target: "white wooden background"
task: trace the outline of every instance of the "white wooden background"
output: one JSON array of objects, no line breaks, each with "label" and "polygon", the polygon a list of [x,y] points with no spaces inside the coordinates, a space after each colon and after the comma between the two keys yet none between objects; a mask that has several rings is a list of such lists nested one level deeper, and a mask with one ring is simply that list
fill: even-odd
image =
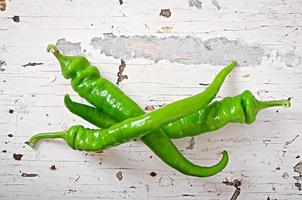
[{"label": "white wooden background", "polygon": [[[0,151],[0,199],[212,199],[231,199],[236,187],[221,182],[227,181],[241,181],[240,193],[237,199],[274,199],[281,200],[302,198],[302,191],[299,191],[302,173],[302,133],[302,64],[302,0],[256,0],[252,1],[220,0],[177,0],[161,1],[139,0],[124,0],[122,5],[116,0],[64,0],[43,1],[39,0],[9,0],[5,11],[0,12]],[[131,142],[98,154],[73,151],[59,140],[43,142],[34,150],[23,143],[36,132],[62,130],[74,124],[82,124],[88,127],[94,127],[68,112],[63,103],[63,95],[68,92],[74,99],[82,101],[70,87],[70,82],[62,77],[58,63],[52,55],[46,53],[46,46],[50,43],[57,44],[66,54],[85,54],[91,62],[98,66],[103,76],[115,83],[121,57],[127,62],[124,74],[128,75],[128,80],[121,81],[120,88],[129,95],[143,107],[150,105],[158,106],[195,94],[205,88],[199,83],[209,83],[222,66],[232,59],[238,59],[240,66],[230,75],[219,94],[219,98],[238,94],[248,88],[260,99],[266,100],[292,97],[292,107],[288,109],[284,108],[271,108],[260,113],[256,122],[252,126],[233,124],[213,133],[194,137],[195,144],[189,149],[191,138],[186,138],[174,141],[186,157],[196,163],[207,165],[216,163],[220,157],[219,153],[225,149],[230,153],[230,161],[225,170],[215,176],[207,178],[196,178],[183,175],[165,165],[140,141]],[[159,15],[162,9],[170,9],[172,15],[168,18]],[[21,160],[14,159],[14,155],[23,154]]]}]

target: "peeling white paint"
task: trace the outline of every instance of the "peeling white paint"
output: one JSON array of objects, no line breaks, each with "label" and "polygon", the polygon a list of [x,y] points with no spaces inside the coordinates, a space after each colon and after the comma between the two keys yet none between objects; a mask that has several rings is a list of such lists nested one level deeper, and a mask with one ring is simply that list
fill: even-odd
[{"label": "peeling white paint", "polygon": [[293,68],[298,66],[301,65],[302,61],[302,57],[298,56],[293,52],[289,52],[283,55],[281,55],[282,59],[285,63],[287,67],[289,67]]},{"label": "peeling white paint", "polygon": [[[179,0],[169,1],[127,1],[121,6],[118,1],[50,1],[41,1],[27,0],[25,4],[10,0],[6,11],[1,12],[0,45],[0,59],[6,61],[5,71],[0,72],[1,80],[0,159],[0,199],[106,199],[141,199],[156,200],[171,199],[175,200],[194,199],[230,199],[236,188],[221,183],[225,180],[242,180],[241,193],[237,199],[301,199],[301,193],[298,189],[301,184],[301,137],[302,78],[300,57],[302,56],[300,23],[301,19],[300,2],[258,0],[254,1],[218,1],[221,7],[220,11],[209,1],[203,1],[202,10],[188,6],[188,1]],[[225,149],[229,152],[230,158],[228,165],[222,172],[214,176],[201,178],[186,176],[170,168],[156,157],[143,143],[138,141],[116,147],[101,153],[89,154],[72,150],[61,140],[45,140],[34,150],[23,143],[34,133],[45,131],[58,131],[68,129],[71,125],[80,124],[90,128],[96,128],[70,113],[64,106],[63,97],[67,92],[80,102],[87,103],[72,91],[69,80],[63,78],[57,61],[53,56],[45,52],[46,44],[65,37],[58,46],[63,45],[67,54],[90,53],[89,60],[99,67],[102,75],[115,83],[120,58],[114,59],[110,52],[108,57],[89,45],[91,38],[101,36],[104,32],[111,40],[111,48],[105,47],[106,51],[113,51],[122,34],[132,37],[137,35],[153,37],[163,50],[170,51],[172,47],[181,49],[183,44],[192,41],[185,38],[186,34],[200,41],[222,37],[237,41],[243,45],[259,47],[265,52],[258,67],[248,66],[235,69],[223,85],[218,98],[239,93],[245,89],[251,89],[255,94],[258,90],[263,100],[293,97],[291,109],[270,108],[260,113],[256,121],[252,126],[233,124],[213,133],[194,137],[196,143],[193,150],[186,150],[189,139],[174,140],[177,146],[189,160],[197,164],[208,166],[216,163],[222,155],[218,153]],[[141,106],[150,105],[157,107],[197,93],[207,85],[218,71],[215,67],[182,64],[172,55],[173,63],[167,62],[169,53],[157,51],[165,57],[156,56],[154,49],[147,46],[151,56],[157,58],[161,62],[154,63],[145,58],[146,52],[139,59],[127,60],[126,72],[130,79],[120,85],[121,89]],[[165,43],[160,39],[163,35],[156,32],[163,26],[173,26],[172,34],[165,32],[166,36],[176,35],[175,44]],[[170,18],[159,17],[159,10],[168,7],[173,13]],[[28,62],[44,62],[40,67],[21,67]],[[196,51],[200,45],[193,41],[191,45],[185,44],[190,49]],[[23,154],[22,160],[17,161],[13,158],[13,154]],[[11,19],[15,15],[20,15],[21,19],[18,24]],[[120,182],[116,176],[117,171],[123,172],[123,178]],[[22,177],[22,173],[39,174],[35,177]],[[142,47],[136,41],[130,44],[139,46],[130,48],[135,50]],[[81,46],[75,45],[68,49],[68,43],[74,44],[79,42]],[[196,53],[192,56],[194,61],[197,56],[203,56]],[[301,135],[295,141],[291,142],[297,134]],[[163,44],[173,45],[167,49]],[[142,45],[151,45],[143,40]],[[56,170],[49,169],[55,164]]]},{"label": "peeling white paint", "polygon": [[56,44],[56,46],[63,54],[72,55],[80,55],[82,54],[81,47],[81,43],[79,42],[73,43],[69,41],[66,41],[64,37],[63,39],[59,39]]}]

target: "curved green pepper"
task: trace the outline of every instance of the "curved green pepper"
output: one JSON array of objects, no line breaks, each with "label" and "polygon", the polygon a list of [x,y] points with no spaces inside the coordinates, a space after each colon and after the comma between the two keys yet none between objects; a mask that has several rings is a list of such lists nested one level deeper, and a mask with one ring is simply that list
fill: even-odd
[{"label": "curved green pepper", "polygon": [[[140,115],[144,113],[136,104],[116,87],[108,81],[100,77],[98,70],[94,67],[90,65],[88,61],[83,57],[79,56],[63,56],[52,44],[48,48],[57,58],[60,62],[62,71],[65,78],[71,78],[73,89],[76,91],[89,102],[110,116],[114,115],[117,116],[117,120],[125,119],[132,115]],[[194,176],[209,176],[217,173],[225,167],[227,163],[227,154],[225,151],[223,158],[219,164],[213,167],[201,167],[193,164],[183,157],[172,142],[169,139],[162,131],[157,131],[142,138],[145,144],[149,146],[159,157],[169,165],[183,173]],[[207,105],[215,96],[228,73],[233,69],[236,63],[234,62],[219,73],[219,74],[209,88],[199,96],[199,100],[203,100],[200,107]],[[189,97],[193,101],[184,104],[176,102],[175,107],[166,106],[164,110],[166,112],[175,114],[175,116],[164,115],[166,120],[173,120],[184,115],[183,113],[182,106],[187,106],[188,112],[193,112],[197,108],[192,109],[192,102],[201,103],[193,99],[195,97]],[[161,123],[163,119],[161,116],[160,112],[153,112],[153,120],[162,119],[156,122]],[[146,126],[145,121],[141,127]],[[157,128],[161,126],[157,124]],[[208,98],[206,100],[202,98]],[[153,125],[148,127],[151,128],[154,124]]]},{"label": "curved green pepper", "polygon": [[290,107],[290,100],[284,100],[262,101],[257,100],[250,91],[247,90],[237,96],[231,97],[226,97],[220,101],[215,101],[211,103],[207,106],[192,114],[184,117],[163,127],[165,131],[169,138],[181,138],[189,136],[195,136],[200,134],[217,130],[229,123],[242,123],[251,124],[256,120],[256,116],[260,110],[264,109],[269,107],[280,106]]},{"label": "curved green pepper", "polygon": [[[52,133],[60,138],[64,138],[71,148],[88,151],[100,151],[129,141],[135,138],[140,138],[161,127],[191,113],[195,112],[208,104],[215,92],[221,85],[224,79],[231,71],[235,65],[233,64],[222,69],[210,85],[202,92],[196,95],[172,103],[152,112],[136,117],[130,118],[115,124],[106,129],[86,129],[81,126],[73,126],[67,131]],[[33,147],[38,140],[49,137],[50,133],[41,133],[31,137],[28,144]],[[88,136],[85,138],[85,133]],[[73,79],[75,82],[76,78]]]},{"label": "curved green pepper", "polygon": [[[194,113],[183,117],[162,127],[169,138],[173,139],[199,135],[200,134],[214,131],[219,129],[229,123],[242,123],[251,124],[256,120],[256,116],[260,110],[270,107],[281,106],[290,107],[290,100],[284,100],[262,101],[257,100],[250,91],[247,90],[239,95],[231,97],[226,97],[219,101],[215,101],[206,106]],[[77,115],[100,128],[106,128],[118,122],[117,121],[91,106],[89,106],[72,101],[68,95],[65,95],[64,100],[65,106],[73,113]],[[85,113],[80,111],[85,107]],[[106,118],[102,117],[105,115]]]}]

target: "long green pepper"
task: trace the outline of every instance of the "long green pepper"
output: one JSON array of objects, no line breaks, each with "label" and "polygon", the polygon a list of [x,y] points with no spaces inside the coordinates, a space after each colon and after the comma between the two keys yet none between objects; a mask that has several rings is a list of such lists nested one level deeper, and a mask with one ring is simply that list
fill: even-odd
[{"label": "long green pepper", "polygon": [[207,106],[192,114],[182,118],[178,120],[163,127],[163,128],[169,137],[174,139],[179,138],[190,136],[195,136],[203,133],[210,132],[217,130],[229,123],[241,123],[252,124],[256,119],[258,112],[266,108],[278,106],[290,107],[290,100],[283,100],[261,101],[257,100],[250,91],[246,90],[239,95],[232,97],[226,97],[220,101],[215,101]]},{"label": "long green pepper", "polygon": [[[230,65],[223,69],[216,77],[210,86],[200,93],[191,97],[186,98],[167,105],[155,111],[136,117],[130,118],[115,124],[106,129],[87,129],[79,125],[73,126],[68,130],[66,131],[50,133],[40,133],[30,138],[29,145],[33,147],[39,139],[52,138],[63,138],[71,148],[79,150],[92,151],[100,151],[129,141],[135,138],[140,138],[157,129],[169,123],[194,112],[207,105],[211,99],[213,91],[218,90],[215,88],[220,88],[224,78],[231,72],[235,65]],[[222,160],[226,160],[225,156]]]},{"label": "long green pepper", "polygon": [[[64,78],[72,78],[72,88],[76,91],[89,102],[110,116],[114,115],[116,120],[120,121],[131,117],[132,116],[139,116],[143,114],[143,110],[114,85],[105,79],[101,77],[97,69],[89,64],[89,62],[84,57],[78,56],[63,56],[53,45],[49,45],[48,50],[52,52],[57,58],[59,60]],[[149,146],[162,160],[172,167],[185,174],[195,176],[208,176],[216,174],[226,166],[228,158],[227,153],[224,152],[222,160],[216,165],[212,167],[204,167],[195,165],[186,159],[177,149],[164,132],[160,130],[141,138],[145,144]],[[236,63],[234,62],[224,69],[215,79],[205,92],[202,93],[201,98],[198,99],[203,101],[195,103],[199,103],[200,108],[206,105],[214,98],[228,73],[232,70]],[[196,106],[193,110],[192,101],[189,103],[176,103],[177,106],[168,106],[163,110],[176,116],[165,115],[165,119],[161,116],[163,112],[156,112],[152,115],[154,120],[159,119],[158,123],[163,125],[162,120],[166,119],[165,123],[176,119],[180,117],[184,116],[182,108],[185,106],[186,113],[195,112]],[[155,127],[147,125],[148,129],[144,129],[145,124],[143,122],[140,127],[144,132]],[[132,138],[134,132],[129,131]],[[116,127],[111,130],[118,130],[118,127]],[[157,125],[156,128],[162,127],[161,125]],[[124,142],[124,136],[120,141]],[[80,137],[81,140],[85,139],[84,137]],[[82,130],[81,128],[77,128],[77,130]],[[35,141],[34,137],[31,141]],[[73,129],[69,132],[74,132]],[[206,100],[202,98],[208,98]]]},{"label": "long green pepper", "polygon": [[[186,98],[167,105],[155,111],[136,117],[130,118],[115,124],[106,129],[89,129],[79,125],[73,126],[66,131],[47,133],[42,133],[32,136],[29,141],[29,145],[33,147],[39,140],[49,138],[63,138],[71,148],[79,150],[92,151],[100,151],[129,141],[135,138],[139,138],[169,123],[194,112],[204,106],[205,106],[211,96],[212,90],[221,84],[221,77],[225,77],[230,72],[234,66],[228,66],[221,71],[214,80],[212,84],[205,90],[203,92],[191,97]],[[227,160],[227,156],[225,152],[222,160]]]},{"label": "long green pepper", "polygon": [[[229,123],[242,123],[251,124],[256,120],[256,116],[260,110],[270,107],[281,106],[290,107],[290,100],[284,100],[262,101],[257,100],[250,91],[246,90],[239,95],[231,97],[226,97],[219,101],[215,101],[195,112],[178,120],[168,124],[162,127],[169,138],[173,139],[199,135],[200,134],[214,131],[219,129]],[[64,100],[65,106],[73,113],[77,115],[100,128],[106,128],[118,122],[91,106],[89,106],[72,101],[68,95],[65,95]],[[80,111],[85,108],[85,113]]]}]

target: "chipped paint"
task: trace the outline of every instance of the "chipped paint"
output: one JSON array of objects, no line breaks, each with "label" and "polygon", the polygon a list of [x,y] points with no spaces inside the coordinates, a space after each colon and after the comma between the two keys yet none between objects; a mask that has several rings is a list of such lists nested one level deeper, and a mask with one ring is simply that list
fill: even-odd
[{"label": "chipped paint", "polygon": [[81,43],[79,42],[75,43],[69,42],[71,41],[66,41],[65,38],[64,38],[57,40],[56,46],[63,54],[72,55],[80,55],[82,54],[81,47]]},{"label": "chipped paint", "polygon": [[33,173],[24,173],[24,172],[20,175],[23,177],[35,177],[39,176],[39,174]]},{"label": "chipped paint", "polygon": [[23,67],[32,66],[43,65],[43,63],[41,62],[29,62],[26,64],[22,65]]},{"label": "chipped paint", "polygon": [[296,135],[294,138],[289,141],[286,141],[284,145],[284,148],[286,148],[296,140],[299,136],[300,135]]},{"label": "chipped paint", "polygon": [[123,179],[123,175],[121,171],[118,171],[116,174],[117,179],[120,181]]},{"label": "chipped paint", "polygon": [[14,152],[13,157],[14,159],[18,161],[20,161],[22,159],[23,155],[21,154],[15,154]]},{"label": "chipped paint", "polygon": [[158,174],[156,172],[152,172],[151,171],[150,176],[154,177]]},{"label": "chipped paint", "polygon": [[293,52],[289,52],[283,55],[280,55],[282,61],[285,63],[287,67],[293,68],[297,66],[301,65],[302,61],[302,57],[298,56]]},{"label": "chipped paint", "polygon": [[289,178],[289,174],[286,172],[281,176],[285,179],[288,179]]},{"label": "chipped paint", "polygon": [[17,23],[21,22],[20,21],[20,17],[16,15],[12,17],[13,21]]},{"label": "chipped paint", "polygon": [[219,4],[216,0],[212,0],[211,2],[219,11],[221,8]]},{"label": "chipped paint", "polygon": [[6,3],[5,0],[0,0],[0,11],[5,11],[6,7]]},{"label": "chipped paint", "polygon": [[294,176],[292,177],[298,181],[301,181],[302,179],[302,162],[297,163],[294,167],[294,172],[296,172],[300,175],[296,176]]},{"label": "chipped paint", "polygon": [[3,71],[1,72],[5,71],[5,66],[7,66],[7,64],[4,60],[0,60],[0,71]]},{"label": "chipped paint", "polygon": [[119,66],[119,70],[117,74],[118,79],[117,80],[116,84],[118,85],[119,83],[125,79],[128,79],[128,76],[127,75],[123,75],[124,70],[126,66],[126,64],[124,60],[121,60],[121,64]]},{"label": "chipped paint", "polygon": [[155,109],[154,105],[148,105],[143,109],[146,111],[154,111]]},{"label": "chipped paint", "polygon": [[202,9],[202,2],[199,0],[189,0],[189,7],[196,7],[198,9]]},{"label": "chipped paint", "polygon": [[158,15],[168,18],[171,16],[171,10],[169,9],[161,9],[160,14]]},{"label": "chipped paint", "polygon": [[51,165],[49,168],[52,170],[56,170],[57,169],[55,165]]},{"label": "chipped paint", "polygon": [[302,189],[301,183],[297,182],[294,184],[298,189],[300,192]]},{"label": "chipped paint", "polygon": [[159,185],[163,187],[168,187],[173,185],[173,181],[174,181],[170,176],[166,175],[162,175],[159,180]]},{"label": "chipped paint", "polygon": [[188,150],[192,150],[194,148],[195,142],[194,138],[193,136],[190,140],[189,145],[189,146],[185,148]]},{"label": "chipped paint", "polygon": [[236,189],[230,199],[231,200],[236,200],[240,194],[241,190],[240,187],[242,183],[242,180],[235,179],[235,180],[230,182],[227,178],[226,180],[222,182],[224,184],[230,186],[234,186]]},{"label": "chipped paint", "polygon": [[125,36],[123,35],[118,37],[114,36],[105,38],[98,37],[92,38],[91,43],[94,48],[99,49],[101,53],[115,58],[122,59],[147,58],[155,61],[166,60],[173,62],[185,64],[200,64],[223,65],[227,64],[232,60],[237,60],[241,66],[252,65],[256,65],[261,63],[262,59],[265,54],[265,50],[258,45],[252,45],[246,44],[238,40],[230,40],[224,37],[213,38],[205,40],[196,37],[188,36],[184,37],[174,36],[164,38],[160,38],[153,36]]}]

